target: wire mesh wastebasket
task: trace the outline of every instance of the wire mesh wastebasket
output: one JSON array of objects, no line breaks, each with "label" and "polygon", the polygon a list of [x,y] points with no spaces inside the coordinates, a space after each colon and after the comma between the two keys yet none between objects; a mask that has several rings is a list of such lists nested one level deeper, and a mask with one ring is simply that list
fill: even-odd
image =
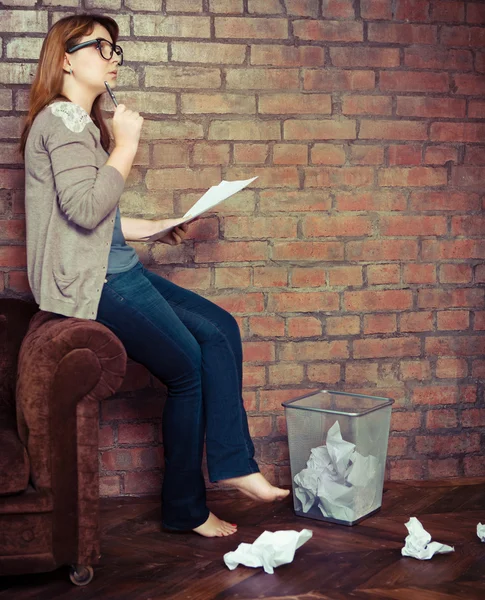
[{"label": "wire mesh wastebasket", "polygon": [[283,403],[286,417],[295,513],[300,516],[348,525],[354,525],[378,510],[381,505],[392,406],[394,399],[326,390],[319,391]]}]

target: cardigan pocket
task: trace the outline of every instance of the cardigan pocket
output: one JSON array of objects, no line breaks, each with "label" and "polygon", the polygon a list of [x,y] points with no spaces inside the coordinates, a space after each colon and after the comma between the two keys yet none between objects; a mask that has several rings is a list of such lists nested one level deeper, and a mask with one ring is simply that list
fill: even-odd
[{"label": "cardigan pocket", "polygon": [[76,303],[77,301],[79,282],[79,273],[73,276],[62,275],[53,270],[53,275],[57,290],[59,293],[62,299],[69,302]]}]

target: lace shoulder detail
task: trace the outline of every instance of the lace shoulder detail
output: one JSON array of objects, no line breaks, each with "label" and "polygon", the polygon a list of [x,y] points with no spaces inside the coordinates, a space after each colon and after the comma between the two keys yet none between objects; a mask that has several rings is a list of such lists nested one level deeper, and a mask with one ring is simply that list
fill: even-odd
[{"label": "lace shoulder detail", "polygon": [[52,114],[62,119],[65,125],[70,131],[78,133],[83,131],[86,125],[93,120],[91,118],[88,114],[81,106],[71,102],[60,101],[53,103],[50,107]]}]

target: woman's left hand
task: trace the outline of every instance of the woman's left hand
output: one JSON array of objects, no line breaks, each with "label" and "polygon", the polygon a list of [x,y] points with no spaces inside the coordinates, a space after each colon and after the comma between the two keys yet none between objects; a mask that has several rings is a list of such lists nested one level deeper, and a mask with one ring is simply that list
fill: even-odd
[{"label": "woman's left hand", "polygon": [[[188,228],[188,223],[184,223],[177,226],[157,241],[163,243],[170,245],[178,245],[184,241],[186,237]],[[158,229],[161,230],[170,225],[176,219],[167,219],[165,220],[161,220],[157,222]]]}]

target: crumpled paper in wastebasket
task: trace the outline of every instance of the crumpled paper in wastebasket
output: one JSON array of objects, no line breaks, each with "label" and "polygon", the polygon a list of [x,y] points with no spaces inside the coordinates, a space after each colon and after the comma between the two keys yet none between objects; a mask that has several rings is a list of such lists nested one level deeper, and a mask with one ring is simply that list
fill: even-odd
[{"label": "crumpled paper in wastebasket", "polygon": [[230,570],[234,569],[240,564],[250,567],[263,567],[266,573],[273,574],[275,567],[293,562],[295,551],[299,548],[311,538],[313,534],[312,530],[304,529],[299,532],[291,530],[285,530],[273,532],[265,531],[251,544],[245,543],[241,543],[236,550],[225,554],[223,558],[226,565]]},{"label": "crumpled paper in wastebasket", "polygon": [[368,512],[372,508],[377,490],[376,483],[379,461],[375,456],[370,455],[365,457],[358,452],[354,444],[343,439],[341,434],[339,422],[337,420],[327,432],[326,444],[312,449],[305,469],[299,472],[294,478],[295,485],[294,492],[302,507],[303,512],[308,512],[316,502],[323,516],[351,522]]},{"label": "crumpled paper in wastebasket", "polygon": [[481,542],[485,542],[485,525],[483,525],[480,523],[478,523],[477,528],[477,536],[480,538]]},{"label": "crumpled paper in wastebasket", "polygon": [[402,555],[412,557],[421,560],[431,559],[436,554],[454,552],[454,548],[445,544],[435,542],[431,542],[431,535],[425,530],[420,522],[417,518],[411,517],[405,525],[408,530],[408,535],[405,539],[405,545],[401,551]]}]

